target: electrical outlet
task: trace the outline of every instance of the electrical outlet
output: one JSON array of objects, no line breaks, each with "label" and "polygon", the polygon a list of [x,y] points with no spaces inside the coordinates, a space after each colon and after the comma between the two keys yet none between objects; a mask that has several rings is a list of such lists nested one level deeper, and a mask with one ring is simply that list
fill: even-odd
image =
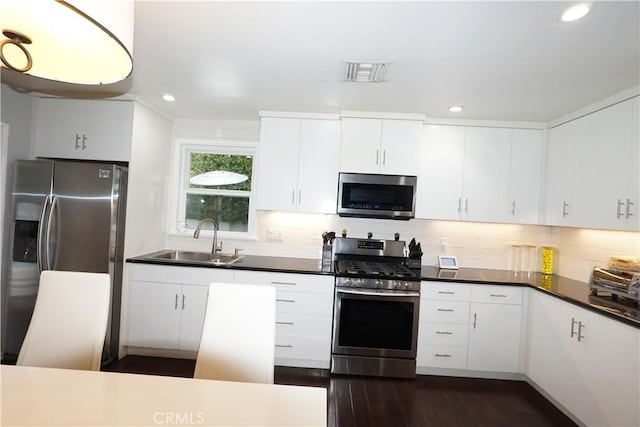
[{"label": "electrical outlet", "polygon": [[267,239],[270,240],[282,240],[282,235],[280,230],[278,229],[268,229],[267,234]]},{"label": "electrical outlet", "polygon": [[446,254],[448,245],[448,239],[445,237],[441,237],[440,240],[440,246],[441,252],[442,254]]}]

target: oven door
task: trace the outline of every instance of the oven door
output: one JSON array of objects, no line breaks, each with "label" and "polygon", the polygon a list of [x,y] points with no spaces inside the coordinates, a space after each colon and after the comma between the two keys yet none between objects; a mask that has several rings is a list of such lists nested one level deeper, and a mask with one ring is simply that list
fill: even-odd
[{"label": "oven door", "polygon": [[417,350],[418,315],[420,298],[418,292],[410,292],[364,289],[358,289],[335,287],[335,303],[333,329],[332,353],[338,355],[415,359]]}]

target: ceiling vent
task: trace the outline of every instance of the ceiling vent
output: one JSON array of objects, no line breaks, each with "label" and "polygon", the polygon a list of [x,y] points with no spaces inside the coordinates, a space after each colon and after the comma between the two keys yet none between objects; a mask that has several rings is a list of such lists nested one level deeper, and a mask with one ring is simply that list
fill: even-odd
[{"label": "ceiling vent", "polygon": [[384,80],[390,61],[370,61],[366,62],[345,60],[346,65],[345,76],[345,81],[360,82],[380,82]]}]

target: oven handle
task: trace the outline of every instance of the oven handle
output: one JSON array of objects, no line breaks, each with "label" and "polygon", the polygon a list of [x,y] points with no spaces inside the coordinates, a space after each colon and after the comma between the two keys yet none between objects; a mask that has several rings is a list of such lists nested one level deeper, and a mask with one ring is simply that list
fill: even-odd
[{"label": "oven handle", "polygon": [[338,293],[358,295],[372,296],[395,297],[418,297],[421,295],[417,292],[399,292],[395,291],[391,292],[377,292],[373,290],[369,291],[337,288]]}]

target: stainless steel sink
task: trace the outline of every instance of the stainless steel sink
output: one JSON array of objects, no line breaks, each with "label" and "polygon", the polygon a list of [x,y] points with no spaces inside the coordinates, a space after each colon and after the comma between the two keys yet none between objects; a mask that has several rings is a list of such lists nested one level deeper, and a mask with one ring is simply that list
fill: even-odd
[{"label": "stainless steel sink", "polygon": [[206,252],[180,251],[178,250],[165,250],[148,255],[148,258],[154,259],[158,259],[177,262],[196,262],[206,264],[225,265],[229,265],[234,263],[241,259],[244,255],[221,254],[217,254],[212,258],[210,253]]}]

